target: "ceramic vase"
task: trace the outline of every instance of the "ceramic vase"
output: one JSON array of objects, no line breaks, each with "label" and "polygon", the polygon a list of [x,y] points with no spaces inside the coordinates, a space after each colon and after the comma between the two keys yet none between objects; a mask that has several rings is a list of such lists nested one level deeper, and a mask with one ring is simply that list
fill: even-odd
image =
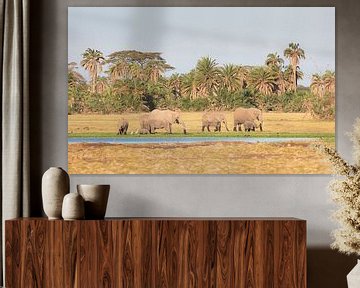
[{"label": "ceramic vase", "polygon": [[81,195],[80,194],[75,192],[76,193],[70,193],[66,195],[65,196],[63,200],[62,209],[62,216],[64,220],[79,220],[84,219],[85,214],[84,207],[84,201]]},{"label": "ceramic vase", "polygon": [[347,278],[348,288],[356,288],[360,287],[360,259],[359,261],[358,259],[357,264],[350,272],[347,276]]},{"label": "ceramic vase", "polygon": [[82,196],[85,202],[85,219],[104,219],[106,212],[107,205],[110,188],[110,185],[96,185],[80,184],[82,185],[77,185],[77,189],[78,193]]},{"label": "ceramic vase", "polygon": [[43,174],[42,181],[42,192],[43,208],[45,212],[49,219],[61,219],[62,205],[64,196],[69,193],[69,175],[62,168],[58,167],[51,167]]}]

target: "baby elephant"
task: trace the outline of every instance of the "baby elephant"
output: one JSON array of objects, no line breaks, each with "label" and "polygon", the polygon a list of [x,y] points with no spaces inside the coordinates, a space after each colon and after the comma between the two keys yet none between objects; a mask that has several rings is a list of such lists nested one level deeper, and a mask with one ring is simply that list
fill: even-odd
[{"label": "baby elephant", "polygon": [[123,119],[119,121],[118,126],[118,131],[117,135],[122,135],[122,134],[126,135],[127,133],[128,128],[129,124],[127,120],[123,118]]},{"label": "baby elephant", "polygon": [[138,131],[139,134],[149,134],[150,133],[148,129],[142,128],[141,127]]},{"label": "baby elephant", "polygon": [[245,121],[244,124],[244,129],[246,132],[255,131],[256,125],[253,121]]}]

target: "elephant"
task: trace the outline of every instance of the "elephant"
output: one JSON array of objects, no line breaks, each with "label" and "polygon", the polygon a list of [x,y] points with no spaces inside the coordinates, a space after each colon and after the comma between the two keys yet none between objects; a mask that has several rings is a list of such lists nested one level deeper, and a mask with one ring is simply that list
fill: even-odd
[{"label": "elephant", "polygon": [[139,134],[148,134],[151,132],[149,130],[144,128],[140,128],[138,131]]},{"label": "elephant", "polygon": [[[149,134],[150,130],[149,119],[149,113],[141,115],[139,119],[140,125],[140,130],[147,130]],[[144,134],[143,132],[142,134]]]},{"label": "elephant", "polygon": [[254,121],[245,121],[244,124],[244,131],[248,132],[253,131],[255,131],[256,125]]},{"label": "elephant", "polygon": [[210,126],[214,126],[215,128],[214,132],[219,131],[220,133],[221,129],[221,125],[223,122],[228,132],[229,130],[227,125],[227,121],[224,113],[214,111],[210,111],[203,114],[202,119],[202,129],[203,133],[206,127],[209,132],[210,132]]},{"label": "elephant", "polygon": [[236,131],[242,131],[241,129],[241,125],[245,123],[247,121],[253,122],[255,121],[259,121],[259,125],[260,131],[263,131],[263,120],[262,111],[256,108],[246,108],[238,107],[234,112],[234,126],[233,130]]},{"label": "elephant", "polygon": [[172,132],[172,124],[178,124],[182,125],[183,129],[183,133],[186,134],[186,128],[185,124],[180,117],[180,113],[178,111],[153,109],[153,111],[149,112],[148,117],[145,121],[144,126],[148,126],[150,133],[154,133],[156,128],[157,129],[162,129],[164,128],[167,132],[171,134]]},{"label": "elephant", "polygon": [[122,135],[122,134],[126,135],[127,133],[128,128],[129,124],[127,120],[123,118],[118,122],[118,131],[117,135]]}]

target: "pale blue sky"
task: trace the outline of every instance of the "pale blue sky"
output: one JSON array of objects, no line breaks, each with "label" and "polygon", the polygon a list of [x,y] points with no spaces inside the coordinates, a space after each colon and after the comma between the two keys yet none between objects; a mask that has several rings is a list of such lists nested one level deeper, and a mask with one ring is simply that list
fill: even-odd
[{"label": "pale blue sky", "polygon": [[[305,75],[304,80],[298,84],[309,85],[312,74],[324,71],[328,69],[335,70],[335,8],[331,7],[307,8],[290,7],[284,8],[245,8],[241,7],[223,8],[179,8],[157,7],[153,8],[93,7],[68,7],[68,61],[80,63],[82,53],[88,48],[98,49],[107,55],[115,51],[126,50],[155,51],[161,52],[168,63],[176,68],[174,72],[184,73],[193,68],[200,57],[209,56],[216,59],[219,64],[230,63],[246,65],[263,65],[268,53],[276,52],[283,57],[283,52],[290,42],[297,42],[305,51],[306,59],[300,62],[300,66]],[[86,75],[85,71],[80,68],[79,72]]]}]

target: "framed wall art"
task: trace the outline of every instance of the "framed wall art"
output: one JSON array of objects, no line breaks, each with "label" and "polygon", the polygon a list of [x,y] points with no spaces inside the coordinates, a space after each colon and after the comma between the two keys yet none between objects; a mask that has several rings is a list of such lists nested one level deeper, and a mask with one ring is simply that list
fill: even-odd
[{"label": "framed wall art", "polygon": [[68,166],[70,174],[327,174],[331,172],[330,164],[314,148],[315,143],[325,143],[330,146],[335,146],[335,7],[233,7],[229,8],[188,7],[68,7]]}]

